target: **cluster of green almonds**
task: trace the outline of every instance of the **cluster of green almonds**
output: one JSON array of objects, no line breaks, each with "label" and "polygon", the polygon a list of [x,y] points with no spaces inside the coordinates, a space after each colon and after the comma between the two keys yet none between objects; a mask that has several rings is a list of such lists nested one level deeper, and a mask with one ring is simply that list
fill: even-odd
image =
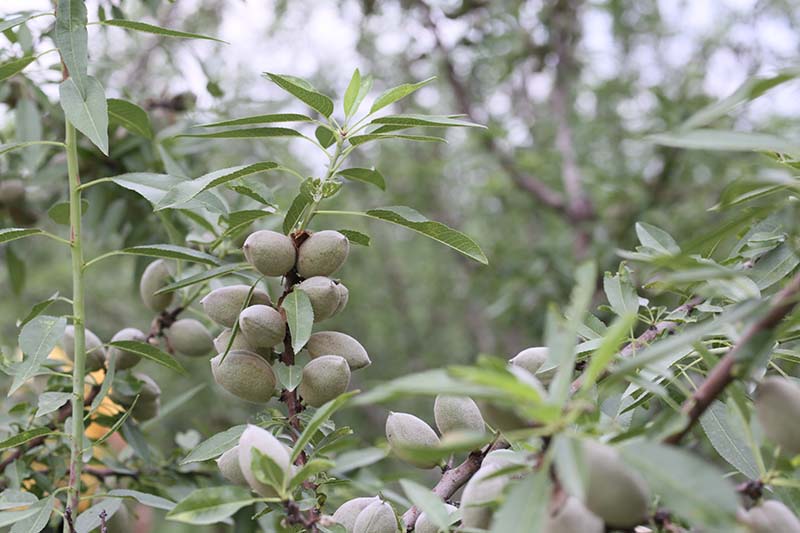
[{"label": "cluster of green almonds", "polygon": [[[234,285],[216,288],[200,301],[210,319],[225,328],[213,342],[218,355],[211,360],[212,373],[216,382],[227,391],[241,399],[255,403],[267,403],[276,393],[277,378],[271,365],[277,357],[276,349],[282,349],[287,333],[286,317],[273,303],[265,291],[245,285]],[[316,324],[341,312],[347,303],[349,294],[345,285],[329,277],[343,265],[349,253],[349,242],[343,234],[328,230],[311,233],[298,247],[291,237],[270,230],[259,230],[249,235],[242,248],[246,259],[260,274],[271,277],[292,275],[298,281],[291,289],[301,289],[308,295]],[[349,385],[352,371],[369,366],[370,360],[365,348],[353,337],[337,331],[321,331],[312,334],[305,347],[311,359],[303,368],[298,392],[305,405],[318,407],[346,391]]]},{"label": "cluster of green almonds", "polygon": [[400,531],[401,525],[395,510],[390,504],[379,497],[360,497],[349,500],[341,505],[332,516],[323,516],[321,520],[322,525],[330,526],[338,524],[344,527],[347,533],[396,533]]}]

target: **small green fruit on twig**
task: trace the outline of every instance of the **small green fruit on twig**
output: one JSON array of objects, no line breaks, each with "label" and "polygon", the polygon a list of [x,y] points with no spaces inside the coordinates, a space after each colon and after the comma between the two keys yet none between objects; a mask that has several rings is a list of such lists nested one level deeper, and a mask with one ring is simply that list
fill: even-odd
[{"label": "small green fruit on twig", "polygon": [[260,304],[251,306],[243,310],[239,316],[239,324],[240,330],[249,344],[257,348],[271,348],[284,340],[286,332],[286,322],[278,311],[269,306]]},{"label": "small green fruit on twig", "polygon": [[335,355],[325,355],[311,360],[302,370],[302,379],[298,388],[298,392],[307,405],[319,407],[338,396],[346,391],[349,385],[351,374],[347,361],[342,357]]},{"label": "small green fruit on twig", "polygon": [[[97,335],[87,328],[85,328],[85,340],[86,362],[85,367],[87,371],[92,372],[98,370],[104,366],[106,359],[106,353],[102,342]],[[61,343],[65,353],[70,360],[74,362],[74,326],[70,325],[66,327]]]},{"label": "small green fruit on twig", "polygon": [[186,356],[195,357],[200,357],[206,355],[214,349],[214,344],[211,335],[206,327],[196,319],[186,318],[175,321],[169,328],[168,338],[172,347],[179,353]]},{"label": "small green fruit on twig", "polygon": [[224,358],[222,353],[211,359],[211,367],[213,376],[216,382],[230,393],[244,400],[255,403],[266,403],[271,399],[276,385],[276,377],[270,365],[260,356],[254,353],[241,350],[236,350],[228,353]]},{"label": "small green fruit on twig", "polygon": [[[424,512],[420,514],[414,529],[415,533],[439,533],[439,527],[437,526],[429,519],[427,514]],[[448,514],[451,515],[458,510],[455,506],[445,503],[444,504]]]},{"label": "small green fruit on twig", "polygon": [[[605,525],[601,519],[586,508],[581,501],[569,495],[563,503],[560,508],[556,510],[554,514],[548,516],[543,533],[604,533],[605,529]],[[612,486],[608,490],[614,490]]]},{"label": "small green fruit on twig", "polygon": [[319,322],[329,318],[335,314],[341,301],[341,296],[334,281],[329,278],[321,276],[315,276],[307,279],[296,286],[308,295],[313,310],[315,322]]},{"label": "small green fruit on twig", "polygon": [[367,507],[373,503],[381,501],[376,497],[359,497],[347,501],[338,508],[331,517],[333,521],[343,526],[348,533],[352,533],[354,526],[359,514]]},{"label": "small green fruit on twig", "polygon": [[344,333],[333,331],[324,331],[312,334],[307,343],[306,348],[311,358],[316,358],[325,355],[337,355],[343,357],[347,362],[351,370],[357,370],[369,366],[371,362],[365,348],[353,337]]},{"label": "small green fruit on twig", "polygon": [[308,278],[316,276],[330,276],[340,268],[346,260],[349,253],[349,242],[346,236],[336,231],[325,230],[314,233],[303,242],[298,251],[297,266],[298,273],[304,278]]},{"label": "small green fruit on twig", "polygon": [[[251,287],[244,285],[233,285],[214,289],[200,301],[205,312],[211,320],[225,327],[232,328],[236,323],[240,313],[250,291]],[[265,291],[256,288],[252,292],[249,305],[272,305],[269,296]]]},{"label": "small green fruit on twig", "polygon": [[476,433],[484,433],[485,429],[485,423],[477,405],[471,398],[465,397],[438,395],[434,403],[434,416],[437,428],[442,435],[452,431],[466,431]]},{"label": "small green fruit on twig", "polygon": [[466,484],[461,497],[462,527],[489,529],[494,513],[493,503],[499,499],[509,481],[510,477],[506,475],[494,475],[502,467],[494,466],[482,466]]},{"label": "small green fruit on twig", "polygon": [[243,252],[246,259],[257,271],[266,276],[282,276],[291,270],[294,266],[296,258],[296,250],[291,238],[283,234],[268,230],[259,230],[249,235],[243,246]]},{"label": "small green fruit on twig", "polygon": [[782,503],[776,500],[768,500],[757,506],[752,508],[748,511],[741,513],[739,519],[746,527],[749,533],[787,533],[800,532],[800,521],[790,509]]},{"label": "small green fruit on twig", "polygon": [[606,525],[618,528],[631,528],[644,522],[647,518],[650,501],[650,492],[646,483],[640,475],[623,463],[617,451],[610,446],[592,441],[585,441],[583,446],[588,473],[588,483],[586,489],[586,507],[592,512],[605,521]]},{"label": "small green fruit on twig", "polygon": [[284,475],[288,474],[291,469],[290,453],[289,449],[268,431],[257,426],[248,425],[238,441],[238,455],[239,465],[244,478],[252,490],[265,497],[274,497],[278,496],[273,488],[257,480],[252,469],[253,449],[257,449],[261,453],[271,458],[278,466],[284,470]]},{"label": "small green fruit on twig", "polygon": [[145,269],[140,280],[140,295],[143,302],[151,311],[160,312],[170,306],[174,298],[174,292],[165,293],[157,295],[154,293],[169,284],[172,277],[172,274],[168,264],[164,259],[159,259],[149,264]]},{"label": "small green fruit on twig", "polygon": [[236,485],[240,485],[247,486],[248,484],[241,469],[239,462],[239,444],[223,453],[216,461],[219,469],[224,478]]},{"label": "small green fruit on twig", "polygon": [[[115,347],[110,347],[107,353],[108,361],[115,361],[115,370],[124,370],[132,367],[139,363],[141,358],[138,354]],[[118,332],[112,337],[111,342],[122,341],[133,341],[146,342],[146,336],[142,331],[136,328],[124,328]]]},{"label": "small green fruit on twig", "polygon": [[787,379],[776,377],[768,377],[763,380],[756,389],[754,404],[758,420],[768,438],[780,446],[782,451],[791,456],[800,454],[800,387]]},{"label": "small green fruit on twig", "polygon": [[532,347],[521,351],[509,361],[511,364],[524,369],[536,376],[542,384],[547,386],[555,375],[557,367],[552,368],[542,372],[540,370],[547,360],[548,356],[548,351],[547,347]]},{"label": "small green fruit on twig", "polygon": [[433,448],[438,446],[440,441],[434,430],[424,421],[413,415],[405,413],[391,413],[387,419],[385,429],[388,442],[393,452],[401,459],[420,468],[433,468],[439,462],[431,460],[421,460],[415,457],[406,450],[413,448]]},{"label": "small green fruit on twig", "polygon": [[397,533],[399,529],[398,521],[395,513],[391,505],[384,501],[378,500],[365,508],[358,516],[353,527],[353,533]]}]

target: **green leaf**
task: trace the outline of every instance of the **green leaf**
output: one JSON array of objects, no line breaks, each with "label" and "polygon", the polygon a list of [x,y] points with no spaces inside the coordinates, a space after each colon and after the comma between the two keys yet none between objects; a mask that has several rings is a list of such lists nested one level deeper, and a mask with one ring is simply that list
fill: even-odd
[{"label": "green leaf", "polygon": [[108,113],[110,121],[123,127],[129,131],[142,137],[153,140],[153,131],[151,123],[146,111],[134,103],[119,99],[109,98],[107,102]]},{"label": "green leaf", "polygon": [[700,423],[710,442],[719,455],[739,471],[752,480],[759,479],[760,474],[756,459],[752,450],[748,445],[744,430],[738,417],[732,416],[727,406],[719,401],[714,401],[700,418]]},{"label": "green leaf", "polygon": [[38,501],[37,497],[33,494],[27,491],[10,489],[7,489],[0,492],[0,511],[30,506]]},{"label": "green leaf", "polygon": [[42,315],[33,319],[22,327],[19,337],[20,348],[26,357],[18,366],[11,386],[8,393],[10,397],[19,387],[36,374],[42,364],[61,339],[64,334],[66,326],[66,318]]},{"label": "green leaf", "polygon": [[362,168],[349,168],[338,171],[338,174],[348,179],[365,182],[376,186],[382,190],[385,190],[386,186],[384,177],[380,172],[374,169]]},{"label": "green leaf", "polygon": [[7,511],[0,512],[0,527],[7,526],[28,518],[36,514],[37,510],[33,505],[27,509],[23,510]]},{"label": "green leaf", "polygon": [[288,235],[294,228],[308,205],[314,201],[310,191],[312,185],[312,179],[310,178],[301,183],[300,191],[291,204],[285,216],[282,227],[284,233]]},{"label": "green leaf", "polygon": [[287,113],[283,114],[268,114],[246,117],[218,122],[200,124],[196,127],[214,127],[237,126],[271,123],[290,122],[308,122],[312,120],[310,117],[300,114]]},{"label": "green leaf", "polygon": [[753,268],[748,270],[747,274],[756,284],[761,291],[768,288],[782,280],[797,268],[800,263],[800,259],[789,243],[784,243],[769,252],[760,258]]},{"label": "green leaf", "polygon": [[674,239],[668,233],[661,229],[643,222],[636,222],[635,229],[638,237],[642,245],[649,248],[666,255],[675,255],[680,253],[680,248]]},{"label": "green leaf", "polygon": [[796,143],[773,135],[761,133],[752,133],[705,129],[699,129],[691,131],[651,135],[645,138],[652,143],[680,148],[731,151],[761,151],[785,153],[795,156],[800,155],[800,149]]},{"label": "green leaf", "polygon": [[33,228],[7,228],[3,229],[0,229],[0,244],[13,241],[22,238],[33,235],[38,235],[44,233],[41,229]]},{"label": "green leaf", "polygon": [[329,117],[333,112],[334,107],[333,102],[330,98],[320,93],[304,80],[292,76],[276,74],[267,72],[263,74],[280,87],[326,117]]},{"label": "green leaf", "polygon": [[37,417],[54,412],[71,399],[71,393],[65,392],[43,392],[38,399],[38,408],[34,416]]},{"label": "green leaf", "polygon": [[302,370],[299,365],[287,365],[279,361],[273,365],[273,369],[282,388],[289,391],[293,391],[300,383],[302,376]]},{"label": "green leaf", "polygon": [[23,326],[38,316],[48,308],[52,304],[59,299],[59,294],[60,293],[56,292],[49,298],[40,302],[36,303],[31,309],[27,315],[19,322],[19,327]]},{"label": "green leaf", "polygon": [[24,431],[5,440],[0,442],[0,451],[3,451],[7,449],[16,447],[39,437],[40,437],[52,434],[54,431],[46,427],[40,427]]},{"label": "green leaf", "polygon": [[339,232],[346,236],[351,244],[355,244],[365,246],[370,246],[370,239],[369,235],[353,230],[347,229],[340,229]]},{"label": "green leaf", "polygon": [[131,498],[148,507],[170,511],[174,508],[176,504],[170,500],[159,496],[135,490],[123,489],[115,489],[108,492],[109,496],[127,498]]},{"label": "green leaf", "polygon": [[322,147],[326,149],[332,145],[336,142],[336,137],[334,133],[326,126],[318,126],[315,130],[315,136],[319,142]]},{"label": "green leaf", "polygon": [[386,458],[388,454],[388,450],[383,448],[369,447],[350,451],[343,453],[336,458],[335,474],[340,476],[348,472],[374,464]]},{"label": "green leaf", "polygon": [[0,32],[4,32],[17,26],[23,24],[29,20],[33,17],[37,15],[44,14],[41,12],[37,13],[37,12],[28,11],[18,13],[14,16],[0,21]]},{"label": "green leaf", "polygon": [[346,89],[343,101],[343,106],[346,117],[350,117],[355,110],[353,108],[361,88],[361,76],[359,70],[356,68]]},{"label": "green leaf", "polygon": [[292,450],[291,461],[294,462],[324,423],[338,410],[348,403],[349,400],[359,392],[357,391],[350,391],[339,396],[321,406],[314,414],[295,443]]},{"label": "green leaf", "polygon": [[303,291],[299,289],[295,289],[285,297],[282,303],[282,308],[285,310],[287,323],[291,334],[292,346],[295,353],[299,353],[310,338],[314,321],[314,315],[310,300],[307,294]]},{"label": "green leaf", "polygon": [[376,98],[370,110],[370,113],[374,113],[380,109],[408,96],[417,90],[433,81],[436,77],[431,77],[429,78],[414,84],[404,84],[387,90]]},{"label": "green leaf", "polygon": [[315,458],[306,463],[296,471],[289,482],[288,487],[290,489],[300,486],[304,481],[311,478],[317,474],[330,469],[334,466],[334,462],[324,459]]},{"label": "green leaf", "polygon": [[582,448],[582,444],[580,440],[562,433],[555,436],[552,446],[554,452],[553,456],[555,472],[559,481],[567,493],[583,501],[585,496],[585,491],[588,481],[588,470]]},{"label": "green leaf", "polygon": [[156,26],[141,22],[122,19],[109,19],[104,21],[100,21],[101,25],[112,26],[147,33],[171,37],[209,40],[227,44],[227,42],[216,38],[200,34],[184,32]]},{"label": "green leaf", "polygon": [[176,505],[174,509],[167,514],[166,519],[191,524],[204,525],[218,523],[228,518],[240,509],[257,501],[246,488],[237,486],[223,486],[199,489],[194,491]]},{"label": "green leaf", "polygon": [[61,105],[67,118],[79,131],[85,135],[107,156],[109,148],[108,133],[108,114],[107,103],[103,87],[97,79],[89,76],[86,80],[86,85],[83,92],[72,77],[64,81],[59,86]]},{"label": "green leaf", "polygon": [[238,425],[216,434],[196,446],[186,457],[181,460],[179,464],[182,465],[194,462],[200,462],[216,458],[237,444],[241,435],[246,428],[246,425]]},{"label": "green leaf", "polygon": [[39,533],[47,526],[54,507],[55,497],[52,495],[37,502],[30,508],[36,510],[35,514],[15,523],[9,533]]},{"label": "green leaf", "polygon": [[402,115],[389,115],[373,119],[370,124],[378,124],[408,127],[470,127],[487,128],[483,125],[443,115],[400,114]]},{"label": "green leaf", "polygon": [[408,479],[401,479],[399,482],[409,500],[419,509],[426,514],[427,518],[437,527],[441,530],[447,530],[450,523],[450,518],[449,513],[442,500],[439,496],[433,493],[429,488]]},{"label": "green leaf", "polygon": [[156,347],[146,342],[134,341],[115,341],[108,344],[110,346],[119,348],[125,351],[129,351],[147,359],[151,360],[165,367],[182,374],[187,374],[182,365],[170,355]]},{"label": "green leaf", "polygon": [[[102,178],[139,194],[155,206],[159,204],[169,191],[178,184],[187,179],[166,174],[144,173],[128,173],[109,178]],[[212,192],[207,191],[198,195],[195,200],[182,205],[183,209],[192,210],[200,208],[205,208],[222,213],[228,212],[225,206]]]},{"label": "green leaf", "polygon": [[63,143],[58,142],[54,141],[29,141],[25,142],[15,143],[0,145],[0,156],[9,152],[31,147],[37,147],[44,146],[45,148],[51,146],[55,146],[64,147]]},{"label": "green leaf", "polygon": [[581,388],[585,391],[590,389],[611,363],[618,352],[620,346],[628,337],[631,330],[635,324],[637,318],[636,314],[626,314],[618,317],[606,332],[599,347],[592,354],[589,360],[589,364],[583,374]]},{"label": "green leaf", "polygon": [[221,261],[215,256],[189,248],[168,244],[156,244],[152,245],[142,245],[123,249],[115,253],[130,255],[164,258],[182,260],[207,264],[212,265],[219,265]]},{"label": "green leaf", "polygon": [[252,472],[256,480],[269,486],[275,489],[278,495],[282,497],[286,493],[287,474],[284,470],[273,458],[257,449],[253,447],[251,464]]},{"label": "green leaf", "polygon": [[105,433],[91,443],[88,449],[91,449],[105,442],[117,432],[118,432],[125,422],[132,414],[136,405],[139,400],[139,396],[137,395],[131,404],[117,419],[108,429]]},{"label": "green leaf", "polygon": [[181,134],[176,137],[205,138],[260,138],[283,137],[301,137],[302,135],[297,131],[289,128],[277,127],[261,127],[259,128],[247,128],[221,131],[212,133],[198,134]]},{"label": "green leaf", "polygon": [[10,78],[23,70],[34,61],[37,59],[36,56],[28,56],[8,61],[4,63],[0,64],[0,81]]},{"label": "green leaf", "polygon": [[612,275],[608,272],[605,273],[603,283],[604,291],[614,313],[620,316],[624,316],[637,313],[639,306],[639,300],[634,287],[630,279],[627,269],[621,267],[620,271],[616,274]]},{"label": "green leaf", "polygon": [[53,38],[70,77],[75,80],[75,87],[79,95],[85,96],[88,87],[87,78],[88,51],[87,14],[84,0],[58,0],[57,4],[55,29]]},{"label": "green leaf", "polygon": [[548,469],[539,469],[537,472],[524,478],[512,487],[504,502],[496,512],[491,531],[495,533],[526,533],[543,530],[548,516],[551,486]]},{"label": "green leaf", "polygon": [[[69,202],[59,202],[51,207],[47,212],[50,219],[58,224],[68,226],[70,225],[70,206]],[[89,203],[86,199],[81,199],[81,211],[82,215],[85,214],[89,207]]]},{"label": "green leaf", "polygon": [[26,267],[25,263],[17,254],[13,246],[9,245],[6,249],[5,257],[8,276],[11,288],[15,295],[20,295],[23,291],[26,279]]},{"label": "green leaf", "polygon": [[75,529],[76,533],[88,533],[101,527],[102,523],[100,515],[105,513],[106,519],[110,519],[119,509],[122,505],[121,499],[115,498],[107,498],[95,504],[79,515],[75,521]]},{"label": "green leaf", "polygon": [[233,273],[248,268],[246,264],[242,263],[228,264],[213,268],[181,279],[169,284],[155,292],[155,294],[162,294],[172,292],[179,289],[207,281],[219,277]]},{"label": "green leaf", "polygon": [[[373,83],[373,78],[371,75],[367,75],[360,78],[359,87],[350,107],[350,112],[346,111],[346,118],[349,118],[357,112],[361,104],[371,90]],[[345,98],[347,98],[346,94]]]},{"label": "green leaf", "polygon": [[383,133],[379,134],[366,134],[347,137],[350,143],[355,146],[369,142],[378,140],[397,139],[421,142],[439,142],[446,143],[446,140],[440,137],[421,135],[408,135],[398,134]]}]

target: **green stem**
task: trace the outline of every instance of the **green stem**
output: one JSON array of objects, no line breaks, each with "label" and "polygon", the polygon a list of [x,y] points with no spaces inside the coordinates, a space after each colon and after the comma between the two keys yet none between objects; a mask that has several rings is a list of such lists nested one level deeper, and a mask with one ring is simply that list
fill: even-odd
[{"label": "green stem", "polygon": [[[71,450],[68,492],[68,501],[74,518],[78,508],[82,465],[81,451],[83,447],[84,423],[83,419],[84,399],[85,364],[86,357],[85,346],[85,323],[83,257],[81,234],[81,194],[79,188],[80,183],[77,148],[77,139],[75,127],[66,120],[66,146],[69,183],[69,205],[71,233],[70,232],[73,288],[74,362],[73,370]],[[65,523],[65,532],[68,527]]]},{"label": "green stem", "polygon": [[[322,183],[322,186],[332,178],[342,163],[346,156],[347,150],[343,150],[344,140],[337,134],[337,141],[335,151],[330,157],[330,163],[328,167],[328,171]],[[304,230],[313,217],[316,212],[318,207],[322,200],[321,195],[319,198],[315,198],[313,202],[309,207],[305,214],[299,227],[300,231]]]}]

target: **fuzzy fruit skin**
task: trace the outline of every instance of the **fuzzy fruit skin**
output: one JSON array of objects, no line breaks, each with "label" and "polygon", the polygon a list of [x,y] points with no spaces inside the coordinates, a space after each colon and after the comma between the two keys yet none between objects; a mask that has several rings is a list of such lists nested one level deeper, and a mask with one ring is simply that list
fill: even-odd
[{"label": "fuzzy fruit skin", "polygon": [[349,241],[343,234],[332,230],[325,230],[314,233],[302,243],[298,250],[297,263],[297,271],[302,278],[310,278],[316,276],[329,276],[338,270],[345,262],[349,253]]},{"label": "fuzzy fruit skin", "polygon": [[222,361],[223,353],[211,359],[212,374],[216,382],[226,390],[241,399],[254,403],[265,403],[269,401],[275,389],[276,379],[274,372],[267,362],[260,356],[255,353],[241,350],[231,350]]},{"label": "fuzzy fruit skin", "polygon": [[507,449],[498,449],[490,452],[485,456],[481,464],[482,467],[494,466],[503,468],[511,465],[524,463],[524,457],[520,457],[520,453]]},{"label": "fuzzy fruit skin", "polygon": [[172,274],[170,270],[169,265],[165,260],[159,259],[151,263],[145,268],[140,281],[140,295],[143,302],[148,309],[155,312],[161,312],[171,305],[175,296],[174,292],[157,295],[153,294],[168,284],[169,284]]},{"label": "fuzzy fruit skin", "polygon": [[[426,513],[422,512],[417,521],[414,529],[415,533],[439,533],[439,528],[432,522],[431,522]],[[445,503],[444,503],[445,508],[447,509],[448,515],[451,515],[458,510],[455,506]]]},{"label": "fuzzy fruit skin", "polygon": [[[231,328],[235,325],[242,307],[251,288],[246,285],[233,285],[214,289],[200,301],[206,314],[215,322],[223,326]],[[265,291],[259,289],[255,289],[250,300],[250,305],[270,305],[271,303],[269,296]]]},{"label": "fuzzy fruit skin", "polygon": [[346,391],[349,385],[351,374],[347,361],[342,357],[334,355],[326,355],[311,360],[302,370],[302,379],[298,388],[298,392],[307,405],[319,407],[338,396]]},{"label": "fuzzy fruit skin", "polygon": [[[90,372],[98,370],[104,366],[106,359],[106,352],[101,341],[98,336],[88,329],[85,330],[86,370]],[[70,325],[66,327],[61,343],[65,353],[70,360],[74,362],[74,326]]]},{"label": "fuzzy fruit skin", "polygon": [[331,518],[335,522],[343,526],[348,533],[352,533],[358,515],[367,507],[373,503],[381,501],[376,497],[358,497],[344,502],[334,513]]},{"label": "fuzzy fruit skin", "polygon": [[249,344],[257,348],[271,348],[284,340],[286,332],[286,322],[278,311],[269,306],[260,304],[251,306],[243,310],[239,316],[239,324],[240,330]]},{"label": "fuzzy fruit skin", "polygon": [[309,354],[312,359],[326,355],[337,355],[343,357],[347,362],[351,370],[357,370],[370,365],[371,361],[365,348],[354,338],[344,333],[333,331],[324,331],[312,334],[307,343],[306,348]]},{"label": "fuzzy fruit skin", "polygon": [[548,516],[543,533],[604,533],[605,526],[602,520],[590,511],[575,497],[569,496],[558,510],[553,514]]},{"label": "fuzzy fruit skin", "polygon": [[787,455],[792,456],[800,454],[800,426],[798,422],[800,418],[800,387],[787,379],[776,377],[768,377],[763,380],[756,389],[754,404],[758,420],[768,438],[780,446],[782,451]]},{"label": "fuzzy fruit skin", "polygon": [[[622,529],[631,528],[645,521],[647,516],[650,502],[650,493],[647,484],[639,474],[623,463],[615,449],[607,445],[592,441],[585,441],[583,447],[588,473],[585,504],[588,509],[605,521],[606,525]],[[611,486],[615,490],[608,490]]]},{"label": "fuzzy fruit skin", "polygon": [[239,444],[223,453],[216,461],[218,467],[222,476],[233,484],[238,485],[247,486],[248,484],[245,478],[239,463]]},{"label": "fuzzy fruit skin", "polygon": [[238,455],[239,465],[244,478],[251,489],[265,497],[273,497],[277,496],[276,492],[270,487],[258,481],[255,477],[251,467],[253,454],[251,449],[256,448],[263,454],[268,456],[286,472],[289,472],[291,465],[289,449],[268,431],[257,426],[248,425],[238,441]]},{"label": "fuzzy fruit skin", "polygon": [[524,369],[533,374],[545,385],[549,384],[555,375],[557,368],[553,368],[541,373],[537,373],[546,361],[548,356],[548,351],[547,347],[532,347],[521,351],[509,361],[513,365]]},{"label": "fuzzy fruit skin", "polygon": [[290,271],[294,266],[296,258],[296,251],[292,239],[283,234],[268,230],[259,230],[249,235],[243,246],[243,252],[246,260],[257,270],[265,276],[281,276]]},{"label": "fuzzy fruit skin", "polygon": [[131,410],[131,416],[138,421],[145,421],[157,417],[160,411],[160,399],[157,398],[152,400],[145,400],[140,397],[140,398]]},{"label": "fuzzy fruit skin", "polygon": [[465,397],[439,395],[436,397],[434,405],[434,416],[437,428],[442,435],[452,431],[465,431],[477,433],[484,433],[485,429],[485,423],[477,405],[471,398]]},{"label": "fuzzy fruit skin", "polygon": [[[122,370],[130,368],[136,365],[140,361],[141,357],[135,353],[114,347],[110,347],[107,353],[107,357],[109,361],[115,360],[115,370]],[[111,342],[120,341],[133,341],[146,342],[146,336],[141,330],[134,328],[124,328],[118,332],[112,337]]]},{"label": "fuzzy fruit skin", "polygon": [[[141,382],[138,394],[139,399],[136,403],[151,402],[159,399],[161,394],[161,390],[157,383],[149,375],[138,372],[132,375]],[[124,393],[112,388],[109,397],[115,402],[125,407],[129,407],[133,402],[138,393]]]},{"label": "fuzzy fruit skin", "polygon": [[434,430],[424,421],[413,415],[405,413],[391,413],[387,419],[385,429],[387,440],[394,453],[401,459],[420,468],[432,468],[438,464],[436,461],[421,461],[412,457],[404,448],[437,447],[440,441]]},{"label": "fuzzy fruit skin", "polygon": [[800,531],[800,521],[788,507],[782,503],[776,500],[766,500],[761,505],[751,508],[750,510],[743,513],[740,519],[746,527],[749,533],[794,533]]},{"label": "fuzzy fruit skin", "polygon": [[490,477],[501,467],[495,466],[482,466],[465,486],[461,499],[462,527],[489,529],[491,524],[494,512],[491,506],[487,505],[500,497],[509,480],[509,476],[500,476]]},{"label": "fuzzy fruit skin", "polygon": [[390,504],[379,500],[367,506],[358,516],[353,527],[353,533],[397,533],[399,529],[398,521],[394,511]]},{"label": "fuzzy fruit skin", "polygon": [[169,339],[172,347],[178,352],[183,355],[193,357],[198,357],[206,355],[214,349],[214,344],[211,335],[206,327],[200,321],[189,318],[178,320],[171,325],[169,329]]},{"label": "fuzzy fruit skin", "polygon": [[331,279],[321,276],[315,276],[307,279],[296,286],[305,292],[308,296],[313,309],[315,322],[320,322],[334,315],[340,303],[340,296],[335,284]]},{"label": "fuzzy fruit skin", "polygon": [[344,284],[340,282],[336,282],[336,287],[339,294],[339,303],[335,311],[334,310],[334,315],[338,314],[344,310],[349,300],[349,290]]}]

